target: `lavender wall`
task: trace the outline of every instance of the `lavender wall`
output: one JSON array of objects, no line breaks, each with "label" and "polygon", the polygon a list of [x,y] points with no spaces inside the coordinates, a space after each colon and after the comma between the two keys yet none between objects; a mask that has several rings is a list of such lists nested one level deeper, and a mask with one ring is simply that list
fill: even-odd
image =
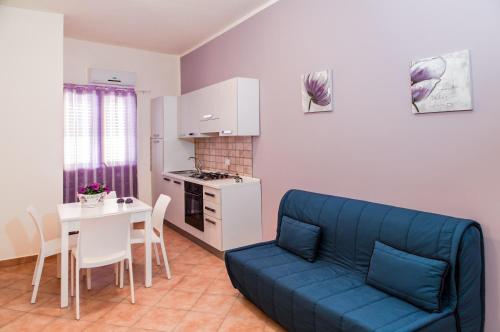
[{"label": "lavender wall", "polygon": [[[254,176],[262,178],[264,230],[266,239],[274,237],[277,210],[280,198],[287,189],[296,188],[363,199],[475,219],[482,223],[486,238],[487,273],[487,331],[500,331],[500,319],[497,314],[500,294],[498,279],[500,272],[500,112],[498,100],[500,95],[500,2],[493,0],[460,1],[454,0],[422,0],[417,4],[396,0],[343,1],[339,0],[283,0],[181,59],[181,77],[183,93],[235,76],[255,77],[261,79],[261,136],[254,139]],[[472,66],[474,111],[420,115],[412,115],[410,105],[408,65],[410,60],[463,49],[470,49]],[[334,69],[334,113],[302,114],[299,77],[302,73],[327,68]]]}]

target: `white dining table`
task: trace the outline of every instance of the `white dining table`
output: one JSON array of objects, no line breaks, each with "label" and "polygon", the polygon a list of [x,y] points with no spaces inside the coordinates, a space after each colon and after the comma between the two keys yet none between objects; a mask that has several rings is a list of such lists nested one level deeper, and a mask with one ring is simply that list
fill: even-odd
[{"label": "white dining table", "polygon": [[152,232],[151,217],[152,207],[145,203],[139,200],[134,198],[132,203],[128,204],[122,203],[117,203],[115,199],[105,199],[104,202],[94,207],[84,207],[79,203],[72,203],[58,204],[57,208],[61,229],[61,257],[60,268],[61,280],[60,284],[61,290],[61,307],[67,307],[69,302],[68,291],[68,267],[69,233],[75,231],[79,231],[80,220],[85,219],[102,217],[125,214],[130,215],[130,223],[133,223],[145,221],[145,287],[152,287],[152,281],[151,244],[151,236]]}]

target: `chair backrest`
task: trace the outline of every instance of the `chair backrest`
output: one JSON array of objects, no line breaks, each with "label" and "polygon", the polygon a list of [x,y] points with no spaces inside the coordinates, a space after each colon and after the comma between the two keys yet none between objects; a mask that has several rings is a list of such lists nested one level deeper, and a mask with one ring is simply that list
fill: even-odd
[{"label": "chair backrest", "polygon": [[109,191],[111,192],[107,193],[106,198],[109,199],[116,199],[117,197],[116,191]]},{"label": "chair backrest", "polygon": [[31,218],[35,225],[40,237],[41,245],[45,242],[43,230],[43,226],[42,219],[37,209],[33,206],[29,206],[27,209],[28,214]]},{"label": "chair backrest", "polygon": [[170,202],[171,202],[171,198],[169,196],[162,194],[160,194],[155,204],[152,214],[152,225],[154,229],[155,229],[162,234],[163,230],[163,224],[166,211]]},{"label": "chair backrest", "polygon": [[91,267],[85,262],[95,261],[93,262],[105,263],[106,260],[115,258],[121,254],[126,254],[130,248],[130,227],[129,216],[125,214],[115,215],[81,220],[78,241],[78,255],[81,263],[81,267]]}]

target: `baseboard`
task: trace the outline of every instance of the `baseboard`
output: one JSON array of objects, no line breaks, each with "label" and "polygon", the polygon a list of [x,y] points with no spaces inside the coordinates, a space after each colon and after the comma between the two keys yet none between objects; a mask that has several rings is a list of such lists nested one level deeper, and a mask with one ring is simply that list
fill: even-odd
[{"label": "baseboard", "polygon": [[27,256],[14,258],[2,260],[0,262],[0,268],[18,265],[33,262],[37,260],[37,255],[30,255],[32,256]]},{"label": "baseboard", "polygon": [[185,231],[177,226],[171,223],[166,220],[164,220],[164,224],[168,226],[170,228],[179,233],[190,240],[208,251],[214,255],[218,258],[222,260],[224,260],[224,252],[219,251],[216,249],[208,245],[204,242]]}]

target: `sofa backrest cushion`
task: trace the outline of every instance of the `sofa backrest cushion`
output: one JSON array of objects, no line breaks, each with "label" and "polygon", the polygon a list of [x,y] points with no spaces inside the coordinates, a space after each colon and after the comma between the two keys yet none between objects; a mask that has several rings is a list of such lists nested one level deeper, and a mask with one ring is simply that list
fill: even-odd
[{"label": "sofa backrest cushion", "polygon": [[316,258],[321,232],[321,228],[315,225],[310,224],[298,221],[284,215],[280,227],[280,235],[278,241],[278,245],[283,248],[311,262],[313,262]]},{"label": "sofa backrest cushion", "polygon": [[[297,190],[289,190],[282,199],[278,214],[277,240],[279,239],[280,225],[284,216],[321,227],[321,238],[318,251],[318,258],[345,267],[366,277],[370,260],[374,245],[377,240],[391,246],[419,256],[430,257],[448,262],[449,272],[446,280],[442,306],[448,306],[453,310],[457,307],[458,289],[464,287],[462,297],[475,286],[474,293],[479,302],[484,305],[484,280],[484,262],[482,236],[479,243],[475,242],[473,251],[479,254],[482,259],[474,269],[474,278],[463,278],[457,256],[463,243],[464,234],[475,227],[481,235],[481,226],[474,221],[364,201]],[[462,287],[458,280],[474,280],[474,284]],[[484,313],[484,307],[480,310]]]},{"label": "sofa backrest cushion", "polygon": [[441,312],[441,299],[445,278],[448,268],[448,263],[444,261],[432,259],[411,254],[376,241],[366,279],[366,283],[394,296],[398,297],[423,309],[432,312]]}]

